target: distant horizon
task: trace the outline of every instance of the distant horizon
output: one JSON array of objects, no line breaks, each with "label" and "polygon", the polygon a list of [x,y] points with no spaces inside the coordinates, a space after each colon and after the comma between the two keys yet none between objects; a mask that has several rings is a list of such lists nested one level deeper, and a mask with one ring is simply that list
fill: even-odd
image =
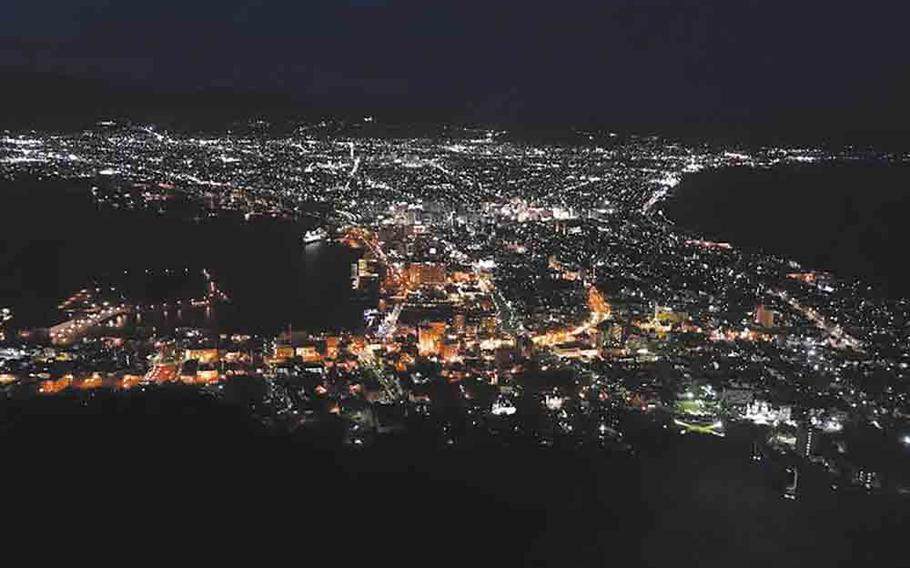
[{"label": "distant horizon", "polygon": [[[332,120],[352,124],[360,123],[365,117],[373,118],[375,127],[432,129],[446,127],[504,130],[514,134],[551,137],[583,133],[615,133],[626,136],[656,136],[689,141],[747,145],[800,144],[823,146],[855,146],[894,151],[910,150],[910,129],[890,128],[875,125],[844,127],[786,123],[784,119],[769,121],[726,120],[653,123],[642,121],[592,121],[531,119],[505,120],[492,117],[471,117],[454,109],[423,112],[365,105],[356,107],[327,102],[306,102],[275,93],[240,93],[221,89],[179,93],[141,93],[133,90],[121,95],[98,92],[70,105],[57,105],[26,94],[19,94],[21,104],[0,108],[0,130],[67,130],[90,127],[105,120],[137,124],[153,124],[184,131],[226,130],[235,125],[264,120],[275,126],[301,122]],[[59,87],[49,88],[49,93],[59,92]],[[69,84],[67,79],[60,79],[64,85]]]}]

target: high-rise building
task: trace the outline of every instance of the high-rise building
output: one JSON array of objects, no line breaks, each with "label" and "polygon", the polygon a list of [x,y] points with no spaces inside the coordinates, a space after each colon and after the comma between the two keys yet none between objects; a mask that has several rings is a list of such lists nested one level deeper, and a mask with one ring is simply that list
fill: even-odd
[{"label": "high-rise building", "polygon": [[796,451],[802,456],[807,458],[813,455],[818,445],[819,437],[818,432],[811,427],[803,426],[798,430],[797,438]]},{"label": "high-rise building", "polygon": [[465,331],[465,313],[456,313],[453,317],[453,327],[456,333],[461,334]]},{"label": "high-rise building", "polygon": [[498,322],[496,316],[483,316],[480,320],[480,330],[486,335],[491,336],[495,334]]},{"label": "high-rise building", "polygon": [[407,273],[408,282],[413,286],[430,285],[445,285],[446,277],[445,265],[440,263],[421,262],[419,263],[412,263],[408,266]]},{"label": "high-rise building", "polygon": [[601,347],[611,348],[622,347],[624,336],[624,329],[621,323],[613,321],[602,322],[600,326],[602,332],[600,336],[601,342]]},{"label": "high-rise building", "polygon": [[774,327],[775,321],[775,312],[763,305],[758,305],[755,311],[753,320],[755,324],[765,328],[769,328]]},{"label": "high-rise building", "polygon": [[418,329],[418,353],[422,356],[427,357],[440,354],[443,340],[447,326],[444,322],[429,322],[431,323],[421,324]]},{"label": "high-rise building", "polygon": [[339,350],[340,338],[336,336],[330,336],[326,338],[326,358],[331,359],[336,359],[339,354]]}]

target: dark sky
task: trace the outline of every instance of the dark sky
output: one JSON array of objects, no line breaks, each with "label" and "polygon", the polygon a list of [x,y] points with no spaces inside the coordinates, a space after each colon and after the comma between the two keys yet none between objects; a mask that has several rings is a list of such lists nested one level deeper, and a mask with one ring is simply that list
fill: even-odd
[{"label": "dark sky", "polygon": [[756,1],[728,0],[470,1],[299,0],[295,2],[158,0],[5,0],[0,23],[0,97],[7,98],[2,117],[123,107],[302,105],[305,109],[478,121],[560,123],[632,126],[728,125],[910,132],[910,58],[909,9],[902,0]]}]

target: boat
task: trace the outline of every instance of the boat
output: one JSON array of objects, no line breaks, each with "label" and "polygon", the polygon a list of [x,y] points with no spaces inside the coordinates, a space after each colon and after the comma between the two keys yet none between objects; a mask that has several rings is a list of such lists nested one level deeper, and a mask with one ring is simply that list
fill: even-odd
[{"label": "boat", "polygon": [[752,461],[759,462],[763,461],[764,457],[764,454],[762,450],[757,441],[753,441],[752,446],[752,450],[751,457]]},{"label": "boat", "polygon": [[328,233],[324,228],[320,227],[320,228],[306,232],[303,237],[303,241],[305,245],[321,242],[328,237]]},{"label": "boat", "polygon": [[790,466],[786,468],[787,482],[784,490],[783,497],[790,500],[796,500],[798,496],[799,475],[797,466]]}]

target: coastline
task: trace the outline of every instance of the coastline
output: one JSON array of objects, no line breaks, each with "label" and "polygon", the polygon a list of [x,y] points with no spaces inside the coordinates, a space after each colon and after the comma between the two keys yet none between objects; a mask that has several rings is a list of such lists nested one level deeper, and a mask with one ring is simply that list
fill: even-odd
[{"label": "coastline", "polygon": [[910,241],[910,227],[903,221],[910,213],[910,166],[902,164],[863,163],[791,164],[767,169],[729,168],[703,171],[686,176],[661,205],[663,214],[679,228],[708,239],[729,242],[740,248],[795,260],[808,269],[828,271],[840,278],[856,279],[872,286],[884,295],[894,298],[910,297],[910,270],[894,255],[903,243]]}]

